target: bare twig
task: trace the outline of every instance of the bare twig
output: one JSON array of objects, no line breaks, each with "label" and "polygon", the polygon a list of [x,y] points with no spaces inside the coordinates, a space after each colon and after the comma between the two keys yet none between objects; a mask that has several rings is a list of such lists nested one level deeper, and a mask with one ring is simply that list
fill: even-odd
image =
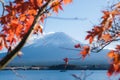
[{"label": "bare twig", "polygon": [[86,71],[82,71],[84,72],[81,72],[80,76],[75,75],[77,74],[72,74],[73,77],[78,80],[88,80],[86,79],[94,73],[92,72],[88,74],[86,74]]},{"label": "bare twig", "polygon": [[14,70],[14,68],[11,68],[12,72],[15,73],[16,76],[22,78],[24,80],[25,78],[26,77],[19,74],[19,73]]},{"label": "bare twig", "polygon": [[5,8],[4,5],[4,1],[2,0],[0,0],[1,3],[3,8],[2,15],[3,17],[4,15]]},{"label": "bare twig", "polygon": [[94,48],[90,50],[93,51],[91,52],[97,53],[104,49],[106,46],[115,41],[119,41],[120,39],[114,39],[112,40],[111,40],[106,43],[105,42],[103,46],[102,44],[102,47],[100,49],[96,50]]}]

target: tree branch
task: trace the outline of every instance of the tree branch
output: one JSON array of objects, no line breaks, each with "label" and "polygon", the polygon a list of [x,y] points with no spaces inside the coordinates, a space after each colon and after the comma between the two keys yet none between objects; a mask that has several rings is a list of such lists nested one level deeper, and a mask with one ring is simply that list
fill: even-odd
[{"label": "tree branch", "polygon": [[16,56],[18,51],[21,50],[21,49],[24,45],[29,37],[33,31],[33,29],[38,21],[39,20],[39,16],[41,16],[44,12],[47,7],[51,2],[52,1],[54,0],[47,0],[49,1],[45,3],[39,10],[36,16],[35,17],[35,18],[29,30],[26,34],[18,45],[8,54],[0,61],[0,69],[3,69],[12,59]]},{"label": "tree branch", "polygon": [[1,3],[3,8],[2,15],[3,16],[4,16],[4,12],[5,10],[4,5],[4,1],[2,0],[0,0]]},{"label": "tree branch", "polygon": [[[114,39],[112,40],[111,40],[103,45],[102,48],[101,48],[98,50],[94,50],[94,47],[91,51],[95,53],[101,52],[100,51],[112,42],[115,41],[119,41],[120,39]],[[99,46],[98,45],[98,47],[99,47]]]}]

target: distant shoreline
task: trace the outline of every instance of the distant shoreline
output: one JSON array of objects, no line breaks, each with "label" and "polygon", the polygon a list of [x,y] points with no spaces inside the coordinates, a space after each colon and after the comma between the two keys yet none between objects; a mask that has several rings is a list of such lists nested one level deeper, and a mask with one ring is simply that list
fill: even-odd
[{"label": "distant shoreline", "polygon": [[64,64],[62,64],[60,65],[46,66],[10,66],[4,67],[6,68],[2,70],[108,70],[109,69],[109,65],[95,65],[81,66],[69,65],[68,64],[66,68]]}]

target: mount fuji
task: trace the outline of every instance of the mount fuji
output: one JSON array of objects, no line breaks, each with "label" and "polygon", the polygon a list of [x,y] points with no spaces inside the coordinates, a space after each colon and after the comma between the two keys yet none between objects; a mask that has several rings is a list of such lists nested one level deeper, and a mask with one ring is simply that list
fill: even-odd
[{"label": "mount fuji", "polygon": [[[53,32],[55,33],[44,34],[46,35],[32,37],[27,43],[23,49],[21,50],[23,54],[21,57],[17,57],[13,60],[11,61],[9,65],[12,66],[10,65],[17,66],[33,66],[31,65],[40,66],[50,66],[55,65],[64,64],[64,63],[63,59],[67,57],[68,58],[70,58],[69,63],[69,64],[80,65],[104,65],[108,64],[108,60],[106,54],[109,50],[102,50],[101,52],[97,53],[92,53],[84,59],[84,60],[80,58],[79,52],[80,52],[79,50],[74,48],[74,45],[78,43],[80,43],[80,42],[72,38],[68,35],[62,32]],[[0,55],[1,56],[5,53],[1,54]],[[85,45],[83,44],[81,43],[81,45]]]}]

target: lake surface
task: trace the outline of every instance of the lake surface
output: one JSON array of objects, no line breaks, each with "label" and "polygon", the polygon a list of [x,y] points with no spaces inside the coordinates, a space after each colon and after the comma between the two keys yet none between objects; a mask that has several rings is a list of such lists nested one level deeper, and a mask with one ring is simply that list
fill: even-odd
[{"label": "lake surface", "polygon": [[120,75],[115,76],[114,74],[113,76],[109,78],[106,74],[107,71],[105,70],[70,70],[63,72],[62,72],[59,70],[3,70],[1,71],[0,72],[0,80],[81,80],[78,78],[81,78],[83,80],[118,80],[120,76]]}]

